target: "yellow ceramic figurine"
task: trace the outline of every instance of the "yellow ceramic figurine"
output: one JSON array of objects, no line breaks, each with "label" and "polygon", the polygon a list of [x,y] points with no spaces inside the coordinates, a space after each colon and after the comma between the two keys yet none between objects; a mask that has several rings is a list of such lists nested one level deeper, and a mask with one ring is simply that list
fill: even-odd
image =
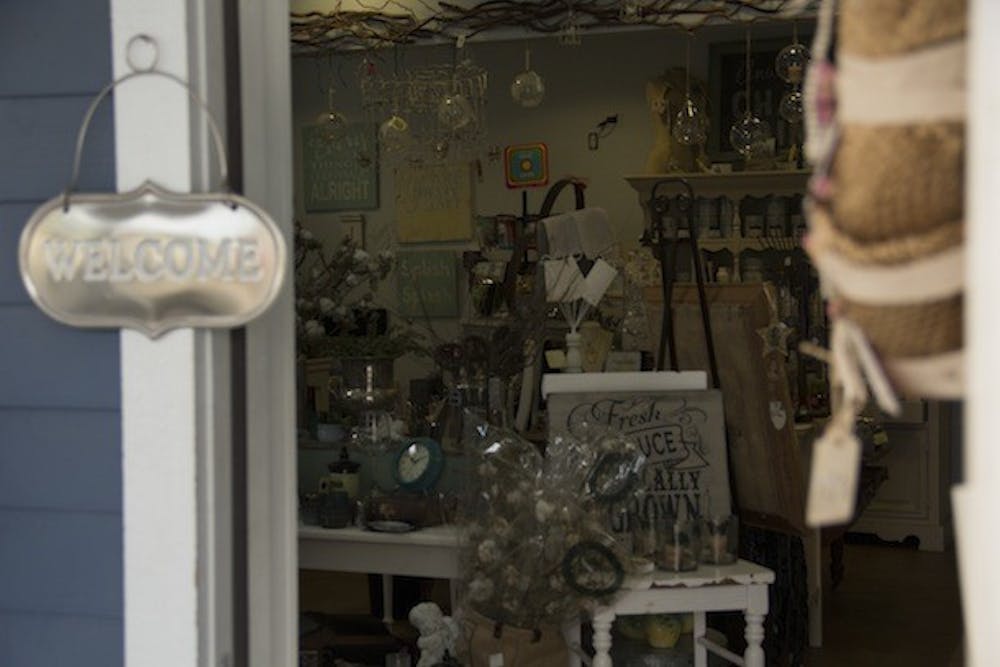
[{"label": "yellow ceramic figurine", "polygon": [[[647,159],[645,170],[649,175],[673,172],[694,172],[710,170],[710,162],[705,152],[704,144],[696,145],[685,145],[677,141],[672,132],[672,126],[678,113],[686,102],[685,91],[685,70],[681,68],[671,68],[655,79],[646,83],[646,96],[653,123],[654,142]],[[704,83],[693,77],[690,81],[690,92],[692,100],[704,115],[708,113],[708,97]]]}]

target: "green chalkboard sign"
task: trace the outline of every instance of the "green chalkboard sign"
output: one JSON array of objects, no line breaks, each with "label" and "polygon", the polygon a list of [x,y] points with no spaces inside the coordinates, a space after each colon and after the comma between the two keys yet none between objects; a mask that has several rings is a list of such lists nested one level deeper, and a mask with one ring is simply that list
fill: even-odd
[{"label": "green chalkboard sign", "polygon": [[379,203],[378,193],[377,142],[374,124],[359,123],[348,125],[340,136],[331,138],[327,129],[320,125],[303,126],[302,133],[303,180],[305,211],[311,212],[378,209]]},{"label": "green chalkboard sign", "polygon": [[396,271],[399,290],[399,311],[405,317],[450,318],[459,316],[458,293],[457,255],[450,251],[398,251]]}]

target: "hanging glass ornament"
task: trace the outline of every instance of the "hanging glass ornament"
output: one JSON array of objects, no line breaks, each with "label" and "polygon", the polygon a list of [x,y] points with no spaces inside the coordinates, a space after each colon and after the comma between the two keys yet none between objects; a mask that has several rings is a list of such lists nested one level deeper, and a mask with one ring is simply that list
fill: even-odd
[{"label": "hanging glass ornament", "polygon": [[752,96],[751,81],[752,77],[751,60],[751,40],[750,33],[748,29],[746,35],[745,75],[745,100],[746,108],[743,117],[736,121],[731,128],[729,133],[730,145],[748,160],[766,155],[768,151],[768,143],[772,136],[769,124],[752,113]]},{"label": "hanging glass ornament", "polygon": [[796,86],[802,83],[810,57],[809,49],[798,42],[797,26],[793,23],[793,43],[783,48],[778,54],[775,61],[775,71],[782,80]]},{"label": "hanging glass ornament", "polygon": [[471,106],[464,96],[459,93],[452,93],[444,97],[440,102],[438,106],[437,113],[439,122],[447,128],[453,130],[458,130],[470,124],[474,118],[474,114]]},{"label": "hanging glass ornament", "polygon": [[707,140],[707,120],[704,114],[691,97],[690,84],[690,44],[691,36],[689,35],[686,52],[685,87],[685,101],[675,117],[671,130],[674,140],[683,145],[701,145]]},{"label": "hanging glass ornament", "polygon": [[769,125],[764,121],[748,112],[732,126],[729,135],[731,146],[747,159],[763,156],[767,153],[768,143],[772,136]]},{"label": "hanging glass ornament", "polygon": [[332,143],[343,137],[347,126],[346,118],[340,113],[332,109],[322,113],[318,118],[318,121],[323,139],[328,143]]},{"label": "hanging glass ornament", "polygon": [[535,108],[542,102],[545,92],[545,86],[542,77],[531,69],[530,56],[530,49],[526,49],[524,71],[516,75],[510,86],[511,95],[515,102],[525,108]]},{"label": "hanging glass ornament", "polygon": [[450,150],[450,146],[448,141],[443,139],[436,142],[435,143],[433,148],[435,157],[443,161],[447,156]]},{"label": "hanging glass ornament", "polygon": [[411,138],[409,124],[406,120],[397,114],[394,114],[381,124],[379,130],[379,134],[380,144],[385,151],[402,151],[409,143]]},{"label": "hanging glass ornament", "polygon": [[786,121],[793,124],[801,122],[803,117],[803,96],[800,90],[795,89],[788,92],[781,99],[779,105],[779,115]]},{"label": "hanging glass ornament", "polygon": [[672,135],[677,142],[683,145],[703,145],[707,139],[707,125],[704,114],[689,97],[674,120],[672,128]]}]

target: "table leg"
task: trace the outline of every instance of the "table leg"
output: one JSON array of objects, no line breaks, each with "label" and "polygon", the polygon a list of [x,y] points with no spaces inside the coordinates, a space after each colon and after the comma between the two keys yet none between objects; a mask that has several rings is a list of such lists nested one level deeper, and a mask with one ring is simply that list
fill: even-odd
[{"label": "table leg", "polygon": [[810,647],[818,648],[822,646],[822,632],[823,628],[822,615],[823,580],[822,573],[823,556],[822,551],[822,534],[820,529],[814,529],[803,537],[806,566],[808,605],[809,643]]},{"label": "table leg", "polygon": [[767,585],[753,585],[748,587],[749,602],[745,615],[746,626],[745,631],[745,637],[747,644],[744,654],[744,667],[765,667],[765,656],[762,646],[764,635],[764,629],[763,625],[768,609]]},{"label": "table leg", "polygon": [[612,661],[610,655],[610,651],[612,643],[611,628],[616,615],[614,611],[602,609],[594,614],[592,622],[593,632],[593,642],[595,653],[592,663],[592,667],[612,667]]},{"label": "table leg", "polygon": [[578,618],[567,623],[563,628],[563,634],[569,648],[569,658],[568,663],[569,667],[582,667],[582,660],[579,652],[582,652],[581,624]]},{"label": "table leg", "polygon": [[706,635],[706,616],[705,612],[695,612],[693,615],[694,619],[693,634],[694,656],[694,667],[707,667],[707,648],[698,641]]},{"label": "table leg", "polygon": [[383,592],[383,623],[388,626],[392,625],[394,621],[393,614],[393,576],[388,574],[382,574]]}]

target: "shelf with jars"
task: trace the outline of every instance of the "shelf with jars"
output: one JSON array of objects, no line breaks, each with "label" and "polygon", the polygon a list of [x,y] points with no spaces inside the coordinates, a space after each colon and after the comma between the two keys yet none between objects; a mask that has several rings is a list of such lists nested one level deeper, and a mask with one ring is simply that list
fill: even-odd
[{"label": "shelf with jars", "polygon": [[[650,207],[655,194],[671,199],[670,206],[662,213],[668,235],[675,229],[680,238],[687,236],[687,221],[670,219],[674,217],[686,217],[689,205],[691,220],[697,230],[705,283],[769,283],[776,316],[791,329],[787,350],[791,390],[798,419],[804,421],[827,413],[826,369],[815,360],[801,357],[797,352],[798,343],[804,341],[826,345],[827,323],[818,285],[818,278],[801,244],[806,228],[801,206],[811,172],[807,170],[785,171],[745,171],[725,173],[684,173],[625,176],[626,181],[635,189],[648,221],[651,217]],[[694,282],[694,264],[688,244],[678,246],[675,279],[678,283]],[[650,271],[649,284],[659,284],[659,264],[647,253],[639,253]],[[681,178],[691,187],[693,202],[673,205],[688,195],[683,187],[671,187]]]}]

